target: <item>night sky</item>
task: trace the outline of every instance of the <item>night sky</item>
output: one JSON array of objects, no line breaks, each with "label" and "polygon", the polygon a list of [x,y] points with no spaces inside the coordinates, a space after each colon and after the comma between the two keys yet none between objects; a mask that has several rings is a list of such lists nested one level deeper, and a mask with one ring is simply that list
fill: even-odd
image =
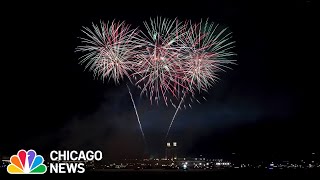
[{"label": "night sky", "polygon": [[134,27],[143,26],[142,22],[158,15],[162,17],[197,20],[209,17],[211,21],[228,26],[233,33],[233,38],[236,42],[237,64],[225,73],[221,73],[221,80],[204,96],[208,99],[200,104],[193,104],[193,109],[179,111],[169,138],[177,141],[180,148],[180,153],[189,156],[218,156],[238,152],[254,156],[268,156],[318,151],[317,146],[319,134],[317,123],[317,102],[316,90],[317,82],[315,72],[316,59],[312,54],[314,38],[312,24],[312,1],[292,1],[284,2],[258,1],[229,1],[198,0],[191,2],[183,1],[175,3],[171,1],[127,2],[122,1],[97,3],[93,2],[72,4],[13,4],[10,13],[2,16],[5,20],[2,24],[2,52],[2,100],[0,154],[11,155],[22,148],[32,148],[43,154],[55,149],[83,149],[102,150],[106,158],[142,157],[144,151],[155,157],[162,157],[164,153],[164,138],[174,111],[173,107],[151,105],[145,97],[140,98],[138,89],[132,88],[135,99],[147,140],[148,146],[144,147],[134,111],[125,84],[117,85],[93,79],[93,75],[78,64],[79,55],[73,51],[79,43],[80,30],[82,26],[91,26],[92,21],[97,23],[101,20],[125,20]]}]

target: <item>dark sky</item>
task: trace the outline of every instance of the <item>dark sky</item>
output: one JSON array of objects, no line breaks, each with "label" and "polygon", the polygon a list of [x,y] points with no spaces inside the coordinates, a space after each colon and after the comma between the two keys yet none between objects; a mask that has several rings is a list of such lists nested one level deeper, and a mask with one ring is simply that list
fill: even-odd
[{"label": "dark sky", "polygon": [[[79,43],[80,30],[82,26],[90,26],[92,22],[97,23],[101,20],[125,20],[135,26],[143,26],[142,21],[158,16],[173,18],[198,20],[209,17],[213,21],[229,27],[236,42],[237,66],[221,75],[221,81],[214,86],[206,96],[208,101],[193,105],[193,109],[180,111],[173,125],[170,138],[179,142],[181,155],[196,156],[200,154],[211,156],[227,154],[233,152],[239,152],[251,155],[292,153],[317,151],[317,137],[319,133],[315,115],[317,102],[315,73],[316,58],[312,56],[313,29],[312,24],[312,1],[290,1],[286,2],[268,1],[229,1],[198,0],[177,2],[167,1],[132,2],[117,1],[112,4],[108,1],[70,4],[47,3],[33,4],[13,4],[10,8],[9,14],[1,16],[6,19],[2,27],[2,62],[2,103],[0,153],[10,155],[22,148],[32,148],[43,153],[56,149],[85,149],[102,150],[106,158],[141,157],[145,149],[127,89],[125,84],[117,86],[94,80],[92,74],[84,71],[84,67],[78,64],[78,54],[74,53],[74,49]],[[133,92],[146,136],[148,145],[147,149],[150,154],[161,157],[164,152],[162,148],[166,131],[174,112],[173,107],[151,106],[145,98],[139,98],[139,91],[133,87]]]}]

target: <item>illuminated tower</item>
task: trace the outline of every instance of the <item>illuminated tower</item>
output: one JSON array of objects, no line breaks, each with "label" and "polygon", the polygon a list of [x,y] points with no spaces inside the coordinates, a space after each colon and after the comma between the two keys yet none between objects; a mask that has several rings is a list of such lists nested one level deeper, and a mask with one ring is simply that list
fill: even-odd
[{"label": "illuminated tower", "polygon": [[171,159],[171,143],[169,142],[166,143],[165,157],[166,160]]},{"label": "illuminated tower", "polygon": [[178,156],[177,158],[177,153],[178,149],[177,151],[178,145],[177,147],[177,142],[173,142],[172,145],[173,143],[171,152],[172,154],[172,158],[175,160],[177,160]]}]

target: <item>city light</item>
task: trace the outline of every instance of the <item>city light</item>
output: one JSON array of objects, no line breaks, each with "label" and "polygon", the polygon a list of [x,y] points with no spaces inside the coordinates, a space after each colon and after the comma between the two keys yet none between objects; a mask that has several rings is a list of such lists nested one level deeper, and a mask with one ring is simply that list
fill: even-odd
[{"label": "city light", "polygon": [[183,166],[184,169],[187,169],[187,165],[185,163]]},{"label": "city light", "polygon": [[[272,160],[268,161],[266,160],[256,161],[242,159],[235,157],[230,159],[218,158],[207,158],[203,156],[190,157],[186,156],[178,156],[179,152],[177,146],[177,142],[169,142],[165,144],[164,143],[165,157],[158,157],[151,155],[152,158],[144,158],[126,159],[103,162],[97,161],[81,161],[84,163],[86,170],[90,171],[97,170],[102,170],[115,169],[119,170],[132,169],[138,170],[151,169],[160,169],[165,170],[169,169],[174,170],[188,170],[186,171],[198,170],[211,171],[209,170],[232,169],[266,169],[270,171],[288,169],[320,169],[320,157],[314,154],[311,159],[306,157],[295,161],[286,159],[287,160]],[[0,157],[0,170],[5,169],[10,163],[9,157]],[[50,157],[45,161],[46,165],[50,164],[53,160],[49,161]],[[64,162],[62,161],[58,160],[58,162]]]}]

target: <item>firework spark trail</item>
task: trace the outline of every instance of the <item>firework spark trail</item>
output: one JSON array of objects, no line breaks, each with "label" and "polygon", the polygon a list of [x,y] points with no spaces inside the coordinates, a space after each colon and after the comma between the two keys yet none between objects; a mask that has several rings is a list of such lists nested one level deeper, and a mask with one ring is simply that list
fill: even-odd
[{"label": "firework spark trail", "polygon": [[177,113],[180,108],[181,104],[183,101],[185,97],[186,93],[184,93],[183,97],[182,97],[180,102],[177,108],[176,109],[176,110],[170,124],[167,132],[165,140],[166,139],[167,139],[168,136],[172,125],[175,119]]},{"label": "firework spark trail", "polygon": [[133,106],[136,114],[140,129],[143,139],[143,140],[146,145],[146,141],[144,133],[142,127],[139,117],[135,104],[135,102],[134,102],[132,94],[130,89],[128,85],[127,84],[128,91],[130,95],[130,97],[132,101]]}]

